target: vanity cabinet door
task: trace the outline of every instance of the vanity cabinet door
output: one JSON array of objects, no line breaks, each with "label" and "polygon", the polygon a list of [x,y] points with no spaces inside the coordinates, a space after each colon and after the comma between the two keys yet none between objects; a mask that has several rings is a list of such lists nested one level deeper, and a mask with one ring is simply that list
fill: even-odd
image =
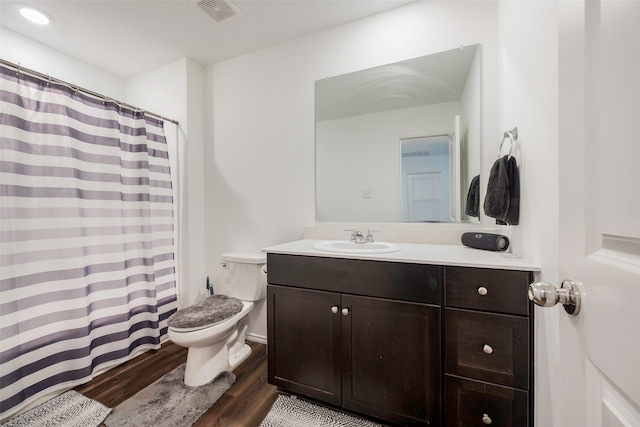
[{"label": "vanity cabinet door", "polygon": [[268,378],[270,383],[294,393],[303,395],[337,405],[341,404],[341,328],[340,295],[335,293],[268,285],[267,290],[267,330],[269,346],[268,353]]},{"label": "vanity cabinet door", "polygon": [[440,425],[440,392],[441,382],[440,359],[440,307],[431,305],[402,302],[377,298],[342,295],[342,324],[343,370],[342,406],[347,409],[366,414],[404,426]]}]

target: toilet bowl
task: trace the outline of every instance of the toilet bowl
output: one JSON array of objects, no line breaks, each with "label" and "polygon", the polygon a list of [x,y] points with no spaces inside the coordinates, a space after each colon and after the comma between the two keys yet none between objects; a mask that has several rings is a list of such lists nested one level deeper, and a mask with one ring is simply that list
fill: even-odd
[{"label": "toilet bowl", "polygon": [[254,308],[254,303],[266,298],[266,258],[264,254],[241,253],[227,253],[222,255],[225,282],[229,290],[228,295],[215,295],[189,307],[180,310],[169,318],[168,336],[171,341],[180,346],[188,348],[184,381],[187,386],[198,386],[211,382],[220,372],[231,371],[251,355],[251,347],[245,343],[245,336],[248,326],[248,313]]}]

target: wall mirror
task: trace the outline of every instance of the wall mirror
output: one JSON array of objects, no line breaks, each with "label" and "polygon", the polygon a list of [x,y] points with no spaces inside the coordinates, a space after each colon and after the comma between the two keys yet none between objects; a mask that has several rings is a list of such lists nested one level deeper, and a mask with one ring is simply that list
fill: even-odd
[{"label": "wall mirror", "polygon": [[460,222],[478,221],[475,217],[466,214],[467,196],[472,179],[480,173],[481,87],[481,50],[479,45],[471,45],[426,56],[319,80],[315,83],[316,137],[316,220],[339,222]]}]

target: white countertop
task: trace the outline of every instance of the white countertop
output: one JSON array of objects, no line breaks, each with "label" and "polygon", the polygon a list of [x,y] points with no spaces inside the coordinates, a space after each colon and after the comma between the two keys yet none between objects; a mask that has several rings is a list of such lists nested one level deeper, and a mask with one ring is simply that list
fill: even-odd
[{"label": "white countertop", "polygon": [[348,254],[320,251],[311,246],[323,240],[303,239],[265,248],[261,251],[269,253],[313,256],[337,258],[357,259],[442,265],[500,269],[509,270],[540,271],[540,267],[523,259],[504,252],[494,252],[475,249],[460,245],[444,245],[405,243],[395,243],[402,248],[396,252],[372,254]]}]

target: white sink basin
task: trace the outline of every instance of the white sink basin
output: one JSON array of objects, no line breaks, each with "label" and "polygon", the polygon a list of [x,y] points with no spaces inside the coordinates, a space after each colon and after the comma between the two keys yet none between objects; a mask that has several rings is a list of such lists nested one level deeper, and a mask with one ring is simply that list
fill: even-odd
[{"label": "white sink basin", "polygon": [[323,241],[311,245],[314,249],[327,252],[353,254],[363,254],[386,253],[399,251],[401,249],[397,244],[383,242],[363,243],[357,243],[346,241]]}]

